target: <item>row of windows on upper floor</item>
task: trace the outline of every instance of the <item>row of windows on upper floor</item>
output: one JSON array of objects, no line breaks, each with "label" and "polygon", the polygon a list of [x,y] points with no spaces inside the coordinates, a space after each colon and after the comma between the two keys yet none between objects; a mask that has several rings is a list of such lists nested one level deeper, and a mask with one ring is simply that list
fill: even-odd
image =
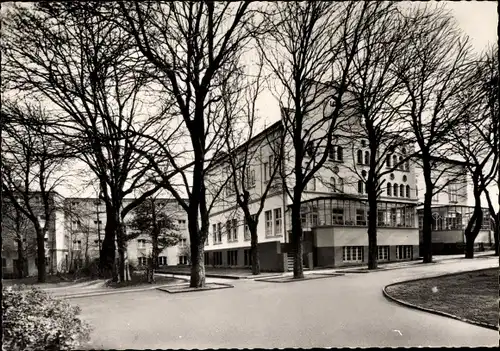
[{"label": "row of windows on upper floor", "polygon": [[[238,240],[239,226],[237,217],[227,221],[226,220],[225,228],[223,228],[223,223],[219,222],[219,223],[212,224],[212,229],[213,243],[218,244],[222,243],[223,229],[225,230],[228,243],[229,242],[237,242]],[[282,208],[277,208],[264,212],[265,226],[265,237],[281,236],[283,233],[283,227]],[[247,241],[251,239],[250,229],[246,220],[245,219],[243,224],[244,228],[244,240]],[[208,236],[205,244],[209,245]],[[252,215],[255,221],[256,215]]]},{"label": "row of windows on upper floor", "polygon": [[[265,183],[272,177],[275,167],[275,159],[273,155],[269,155],[267,161],[262,163],[262,178]],[[408,160],[404,162],[402,156],[399,157],[399,162],[396,155],[388,155],[386,165],[389,169],[391,166],[391,156],[393,160],[392,166],[401,162],[398,167],[399,170],[408,171],[410,167]],[[340,146],[332,146],[329,153],[329,160],[339,162],[343,162],[343,148]],[[246,183],[245,187],[248,189],[254,188],[256,184],[255,169],[249,168],[246,174]],[[369,151],[365,151],[363,159],[363,152],[359,149],[357,163],[363,165],[369,165],[370,161],[370,155]],[[234,184],[229,181],[226,190],[226,195],[229,196],[234,194]],[[306,190],[316,190],[315,179],[313,178],[310,185],[306,185]],[[230,174],[229,166],[225,170],[225,174]],[[335,192],[335,184],[333,184],[333,188]],[[331,182],[335,183],[335,181]]]},{"label": "row of windows on upper floor", "polygon": [[[391,184],[392,183],[387,183],[387,189],[386,194],[387,196],[402,197],[410,198],[411,196],[411,189],[409,185],[406,185],[406,186],[402,184],[398,185],[397,183]],[[365,184],[362,180],[358,180],[358,193],[361,194],[368,193],[368,190]]]}]

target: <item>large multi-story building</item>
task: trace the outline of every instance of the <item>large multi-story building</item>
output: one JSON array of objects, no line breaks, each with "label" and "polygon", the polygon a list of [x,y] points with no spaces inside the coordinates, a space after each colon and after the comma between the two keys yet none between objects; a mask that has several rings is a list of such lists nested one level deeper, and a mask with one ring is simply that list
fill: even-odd
[{"label": "large multi-story building", "polygon": [[[355,139],[349,134],[337,138],[334,146],[329,151],[327,162],[315,175],[307,185],[303,195],[301,217],[304,233],[304,263],[310,267],[344,266],[367,263],[368,255],[367,217],[368,213],[367,192],[364,179],[367,173],[370,158],[367,142],[362,137]],[[387,156],[386,169],[390,170],[383,180],[384,188],[379,197],[377,216],[378,236],[378,261],[410,260],[419,257],[419,239],[416,212],[418,198],[416,193],[415,170],[412,162],[406,162],[394,168],[405,155],[414,151],[401,148]],[[210,237],[205,247],[205,263],[214,266],[251,266],[250,237],[242,212],[238,207],[234,198],[234,191],[229,187],[211,213],[210,220]],[[283,271],[291,268],[291,248],[289,244],[291,201],[278,176],[266,199],[258,223],[258,236],[261,270],[266,271]],[[250,148],[258,147],[258,157],[246,167],[252,196],[251,213],[255,212],[270,175],[274,155],[273,142],[284,130],[281,121],[274,124],[248,142]],[[287,155],[281,159],[283,170],[293,166],[293,148],[287,146]],[[212,173],[219,176],[228,174],[222,161]]]},{"label": "large multi-story building", "polygon": [[[54,192],[51,198],[51,214],[47,232],[45,233],[46,265],[48,273],[62,272],[81,267],[85,261],[98,258],[106,224],[106,214],[104,204],[95,198],[65,198]],[[157,198],[155,201],[158,207],[172,218],[181,237],[179,243],[175,246],[164,248],[159,255],[158,262],[159,266],[170,265],[184,265],[189,264],[189,236],[187,232],[187,218],[186,214],[173,199]],[[4,225],[2,249],[2,264],[4,276],[12,275],[17,277],[17,257],[16,230],[15,225]],[[37,275],[37,258],[36,241],[32,223],[21,216],[23,230],[20,234],[25,244],[25,271],[29,275]],[[130,263],[134,265],[145,265],[151,254],[152,248],[151,239],[145,233],[138,233],[138,236],[127,242],[127,255]],[[134,214],[133,210],[125,218],[126,232],[135,230],[127,225]],[[45,220],[41,206],[37,206],[42,227]],[[32,201],[40,201],[39,197],[34,196]],[[133,200],[126,199],[124,206]]]},{"label": "large multi-story building", "polygon": [[[433,164],[432,179],[436,186],[432,198],[432,249],[434,254],[458,254],[464,252],[465,242],[465,229],[474,210],[470,203],[471,197],[473,201],[473,185],[468,176],[466,164],[461,161],[433,157]],[[493,235],[488,208],[483,208],[483,219],[481,229],[475,241],[476,249],[485,249],[493,246]],[[425,184],[420,167],[417,161],[417,188],[419,199],[418,211],[420,235],[420,245],[422,245],[423,236],[422,232],[423,222],[423,204],[425,193]]]}]

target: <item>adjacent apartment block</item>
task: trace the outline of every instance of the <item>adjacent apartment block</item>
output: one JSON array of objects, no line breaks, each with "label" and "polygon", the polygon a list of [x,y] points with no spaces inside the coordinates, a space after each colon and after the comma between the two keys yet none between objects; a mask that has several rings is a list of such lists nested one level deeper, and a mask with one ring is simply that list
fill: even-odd
[{"label": "adjacent apartment block", "polygon": [[[50,202],[53,208],[45,238],[46,258],[46,268],[48,273],[63,272],[82,267],[84,263],[98,257],[104,235],[106,223],[106,215],[104,203],[95,198],[65,198],[54,192]],[[18,276],[18,268],[17,255],[18,245],[15,238],[19,237],[24,241],[23,249],[25,253],[25,266],[24,271],[29,275],[37,275],[37,259],[36,240],[32,223],[25,218],[20,217],[21,226],[16,227],[14,219],[4,225],[2,249],[2,264],[4,276]],[[176,246],[164,248],[158,258],[158,265],[189,265],[189,236],[187,230],[187,216],[174,199],[159,198],[155,200],[158,207],[172,218],[176,226],[175,230],[181,235],[181,240]],[[138,232],[138,236],[127,243],[127,254],[130,263],[134,265],[146,265],[148,258],[151,254],[152,246],[150,236]],[[125,218],[126,232],[135,230],[127,225],[135,214],[132,210]],[[42,207],[39,206],[41,223],[46,220],[42,214]],[[126,199],[125,205],[132,200]],[[33,201],[37,201],[37,197],[33,196]]]}]

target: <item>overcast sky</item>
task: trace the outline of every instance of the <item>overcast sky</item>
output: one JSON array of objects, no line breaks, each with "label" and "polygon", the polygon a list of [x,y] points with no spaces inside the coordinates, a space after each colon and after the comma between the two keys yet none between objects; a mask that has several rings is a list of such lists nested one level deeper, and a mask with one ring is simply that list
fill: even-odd
[{"label": "overcast sky", "polygon": [[[469,2],[462,1],[458,2],[446,1],[448,2],[439,2],[449,9],[450,9],[464,33],[470,37],[472,46],[476,51],[481,52],[490,45],[494,45],[497,41],[497,25],[498,19],[496,2],[479,1]],[[278,103],[271,93],[266,93],[261,96],[258,103],[259,114],[268,126],[280,118]],[[93,190],[89,189],[80,194],[76,194],[74,190],[64,189],[58,189],[63,196],[92,196]],[[10,4],[4,3],[4,9]],[[494,190],[493,194],[498,193],[498,190]],[[424,5],[426,3],[422,2],[420,4]],[[414,5],[419,3],[412,3]]]},{"label": "overcast sky", "polygon": [[[498,20],[497,7],[497,2],[479,1],[446,1],[442,2],[432,1],[430,2],[436,4],[441,4],[446,8],[452,11],[452,13],[465,34],[469,36],[473,47],[477,52],[481,52],[490,45],[494,45],[497,41],[497,24]],[[275,98],[271,94],[261,95],[259,103],[259,112],[267,121],[266,125],[269,125],[278,120],[280,117],[278,104]],[[423,6],[428,2],[419,2]],[[411,2],[414,5],[419,3]]]}]

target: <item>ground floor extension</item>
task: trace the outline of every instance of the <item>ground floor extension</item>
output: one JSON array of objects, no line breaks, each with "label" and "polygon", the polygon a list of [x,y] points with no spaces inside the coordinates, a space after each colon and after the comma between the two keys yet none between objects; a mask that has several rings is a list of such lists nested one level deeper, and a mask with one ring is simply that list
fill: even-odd
[{"label": "ground floor extension", "polygon": [[[459,254],[464,253],[466,240],[465,235],[465,229],[474,210],[475,207],[467,206],[446,205],[448,206],[437,206],[432,208],[432,251],[434,255],[453,254]],[[474,242],[475,251],[483,251],[491,248],[494,243],[493,232],[488,209],[482,208],[483,218],[481,228]],[[423,238],[422,225],[423,227],[423,209],[418,209],[419,223],[419,237],[420,247],[422,246]]]}]

